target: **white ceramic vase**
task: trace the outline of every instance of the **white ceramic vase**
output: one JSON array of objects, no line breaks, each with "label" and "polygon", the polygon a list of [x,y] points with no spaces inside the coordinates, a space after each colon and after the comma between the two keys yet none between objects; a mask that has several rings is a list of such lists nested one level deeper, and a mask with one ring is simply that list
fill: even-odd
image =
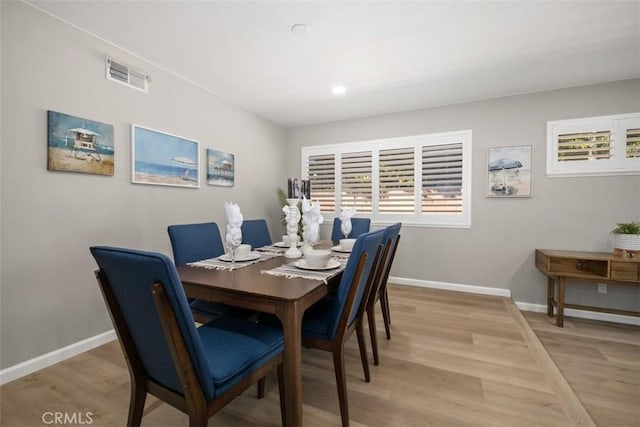
[{"label": "white ceramic vase", "polygon": [[614,249],[620,249],[628,251],[640,251],[640,234],[621,234],[613,233],[613,245]]}]

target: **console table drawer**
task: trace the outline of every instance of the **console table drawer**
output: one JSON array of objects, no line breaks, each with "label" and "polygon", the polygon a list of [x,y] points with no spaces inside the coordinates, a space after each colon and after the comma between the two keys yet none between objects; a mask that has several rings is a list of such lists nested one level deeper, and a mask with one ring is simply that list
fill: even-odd
[{"label": "console table drawer", "polygon": [[625,280],[636,281],[640,280],[639,263],[629,262],[615,262],[614,260],[611,264],[611,279],[618,280]]},{"label": "console table drawer", "polygon": [[608,274],[608,264],[606,260],[599,260],[576,258],[567,258],[551,257],[549,261],[549,271],[559,275],[568,275],[598,278],[606,278]]}]

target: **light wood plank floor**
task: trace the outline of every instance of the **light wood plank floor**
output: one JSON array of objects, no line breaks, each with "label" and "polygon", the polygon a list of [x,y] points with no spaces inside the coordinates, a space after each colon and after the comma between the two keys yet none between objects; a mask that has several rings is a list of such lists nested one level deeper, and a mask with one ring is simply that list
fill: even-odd
[{"label": "light wood plank floor", "polygon": [[[511,300],[504,298],[391,285],[392,340],[385,340],[379,312],[378,323],[381,364],[372,368],[372,383],[364,383],[355,337],[349,341],[346,364],[351,424],[374,426],[519,426],[524,425],[549,426],[592,425],[637,425],[638,397],[638,329],[620,328],[631,335],[621,336],[607,329],[595,333],[596,341],[584,346],[584,336],[594,338],[587,326],[576,328],[568,318],[563,332],[553,330],[545,316],[527,316],[583,401],[577,397]],[[128,373],[117,342],[112,342],[0,387],[2,426],[41,426],[44,412],[65,412],[80,417],[90,411],[93,426],[119,426],[125,424],[129,397]],[[304,422],[309,426],[339,425],[340,419],[331,356],[325,352],[303,349]],[[277,384],[273,373],[268,377],[266,399],[255,399],[255,388],[251,389],[210,420],[209,425],[240,426],[280,424]],[[188,425],[187,416],[149,396],[142,425],[153,426]],[[609,362],[620,364],[609,372],[604,366]],[[597,332],[601,323],[591,323]],[[599,369],[590,368],[593,361]],[[606,379],[599,379],[600,370]]]},{"label": "light wood plank floor", "polygon": [[525,317],[546,349],[597,425],[602,426],[640,426],[640,328],[632,326],[575,318],[565,318],[564,328],[555,327],[554,319],[542,313],[524,312]]}]

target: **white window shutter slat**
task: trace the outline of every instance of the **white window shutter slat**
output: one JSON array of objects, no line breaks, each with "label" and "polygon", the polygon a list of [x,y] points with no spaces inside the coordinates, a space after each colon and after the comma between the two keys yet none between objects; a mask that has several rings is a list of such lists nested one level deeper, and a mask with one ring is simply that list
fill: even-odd
[{"label": "white window shutter slat", "polygon": [[358,213],[372,213],[372,207],[371,197],[372,193],[372,155],[371,151],[362,151],[364,152],[342,153],[341,158],[341,196],[340,200],[341,206],[355,206]]},{"label": "white window shutter slat", "polygon": [[388,149],[382,149],[379,153],[379,213],[384,214],[406,214],[415,212],[414,165],[414,147],[406,147],[408,148]]},{"label": "white window shutter slat", "polygon": [[640,128],[636,129],[627,129],[626,134],[626,144],[625,148],[626,158],[640,158]]},{"label": "white window shutter slat", "polygon": [[422,154],[422,204],[421,209],[423,213],[457,213],[462,212],[463,206],[462,192],[463,176],[463,147],[462,143],[428,146],[423,147]]},{"label": "white window shutter slat", "polygon": [[335,212],[335,154],[329,154],[327,155],[317,155],[309,156],[307,160],[307,176],[310,181],[311,191],[311,198],[320,202],[322,212]]}]

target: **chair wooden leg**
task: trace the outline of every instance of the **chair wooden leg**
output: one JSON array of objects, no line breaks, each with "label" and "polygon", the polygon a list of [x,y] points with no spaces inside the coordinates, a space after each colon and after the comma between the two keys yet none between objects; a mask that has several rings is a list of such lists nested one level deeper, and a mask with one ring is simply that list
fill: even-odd
[{"label": "chair wooden leg", "polygon": [[346,379],[344,361],[343,348],[334,351],[333,354],[334,367],[338,394],[341,417],[343,427],[349,427],[349,416],[348,409],[347,390]]},{"label": "chair wooden leg", "polygon": [[370,382],[370,374],[367,355],[364,335],[363,324],[363,318],[362,321],[358,321],[356,328],[356,333],[358,341],[361,359],[364,373],[365,377],[365,382]]},{"label": "chair wooden leg", "polygon": [[391,321],[390,317],[388,297],[386,288],[380,299],[383,318],[385,329],[387,339],[390,340],[391,337],[390,332],[390,325]]},{"label": "chair wooden leg", "polygon": [[263,377],[258,380],[257,385],[257,398],[259,399],[263,399],[265,395],[265,389],[266,377]]},{"label": "chair wooden leg", "polygon": [[131,379],[131,392],[129,410],[127,425],[129,427],[140,426],[143,414],[145,403],[147,393],[144,387],[136,384],[135,380]]},{"label": "chair wooden leg", "polygon": [[281,415],[282,421],[282,425],[285,426],[286,424],[286,407],[285,403],[284,382],[284,370],[283,365],[281,362],[277,367],[278,384],[280,404]]},{"label": "chair wooden leg", "polygon": [[379,365],[379,360],[377,338],[377,331],[375,321],[375,306],[370,306],[372,307],[367,309],[367,315],[369,328],[371,345],[372,349],[374,365],[377,366]]},{"label": "chair wooden leg", "polygon": [[196,414],[191,414],[189,417],[189,423],[190,427],[206,427],[208,421],[207,417],[205,413],[200,412]]}]

